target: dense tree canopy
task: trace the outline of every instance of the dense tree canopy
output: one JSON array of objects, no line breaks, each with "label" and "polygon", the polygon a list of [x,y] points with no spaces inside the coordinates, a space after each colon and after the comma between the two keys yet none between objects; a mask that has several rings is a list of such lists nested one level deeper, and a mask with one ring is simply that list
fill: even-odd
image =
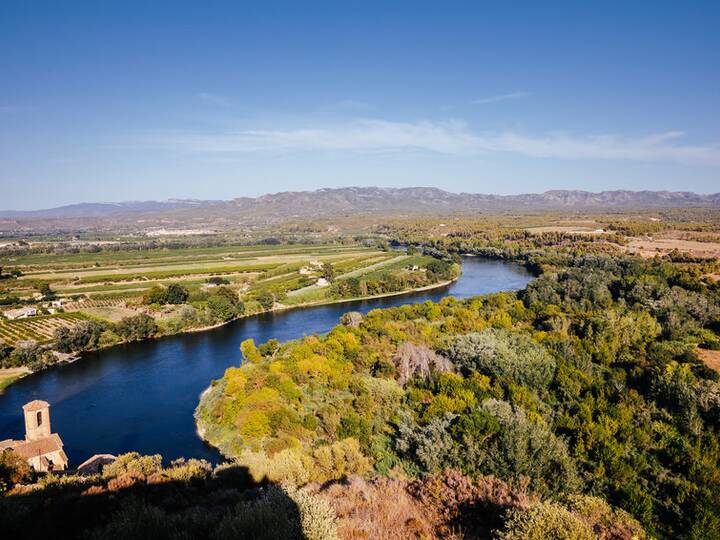
[{"label": "dense tree canopy", "polygon": [[[720,385],[717,374],[703,365],[694,352],[699,343],[715,342],[720,306],[716,290],[669,263],[592,255],[573,257],[550,255],[535,260],[546,271],[519,294],[503,293],[461,301],[451,299],[372,312],[321,337],[315,336],[267,349],[244,344],[245,364],[231,368],[203,397],[195,415],[204,437],[247,466],[253,475],[301,483],[341,478],[352,472],[420,476],[453,468],[474,476],[491,474],[508,481],[528,480],[534,491],[559,500],[582,493],[598,494],[634,515],[654,535],[671,538],[714,538],[720,536]],[[572,519],[551,505],[516,523],[521,531],[527,519]]]}]

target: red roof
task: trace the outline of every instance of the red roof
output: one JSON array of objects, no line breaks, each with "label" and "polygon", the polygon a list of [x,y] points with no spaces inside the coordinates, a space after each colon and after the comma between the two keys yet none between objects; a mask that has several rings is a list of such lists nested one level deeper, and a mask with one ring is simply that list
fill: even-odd
[{"label": "red roof", "polygon": [[41,455],[47,454],[53,452],[62,451],[63,445],[62,441],[57,433],[54,433],[47,437],[33,441],[16,441],[10,448],[22,458],[27,459]]}]

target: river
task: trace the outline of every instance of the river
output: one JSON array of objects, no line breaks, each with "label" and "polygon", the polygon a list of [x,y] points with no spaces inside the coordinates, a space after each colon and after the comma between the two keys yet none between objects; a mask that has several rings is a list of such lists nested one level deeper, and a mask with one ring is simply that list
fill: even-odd
[{"label": "river", "polygon": [[240,363],[239,343],[251,337],[259,344],[273,338],[286,341],[314,333],[325,333],[338,323],[340,316],[347,311],[367,312],[372,309],[440,299],[450,295],[461,298],[500,291],[522,289],[533,278],[525,269],[511,263],[468,257],[463,260],[463,274],[457,281],[443,288],[398,296],[328,305],[249,317],[212,330],[123,345],[87,354],[79,361],[31,375],[11,385],[0,397],[0,440],[7,438],[21,439],[25,436],[21,406],[35,398],[50,402],[52,431],[60,434],[72,468],[97,452],[117,454],[135,450],[143,454],[161,453],[166,459],[194,457],[216,462],[220,460],[218,452],[204,443],[196,434],[193,415],[200,394],[213,379],[220,378],[226,368]]}]

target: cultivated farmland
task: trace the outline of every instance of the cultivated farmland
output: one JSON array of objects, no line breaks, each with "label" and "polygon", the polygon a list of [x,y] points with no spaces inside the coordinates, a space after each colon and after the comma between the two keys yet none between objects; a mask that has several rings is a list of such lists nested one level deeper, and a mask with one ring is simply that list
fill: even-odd
[{"label": "cultivated farmland", "polygon": [[45,343],[50,342],[56,329],[62,327],[71,327],[87,317],[80,313],[64,313],[62,314],[48,315],[13,321],[9,321],[4,319],[0,319],[0,338],[6,345],[15,346],[17,342],[27,340],[33,340],[39,343]]},{"label": "cultivated farmland", "polygon": [[[115,322],[144,308],[140,304],[150,289],[178,284],[191,293],[191,301],[202,300],[203,291],[210,291],[213,279],[219,279],[245,299],[251,300],[264,292],[271,292],[278,302],[293,303],[322,300],[328,292],[309,288],[322,276],[323,265],[331,265],[337,278],[352,277],[394,269],[408,257],[397,253],[356,245],[321,245],[286,245],[236,246],[141,250],[53,255],[41,254],[3,258],[0,265],[23,273],[19,278],[0,280],[0,297],[19,298],[19,304],[36,302],[40,292],[47,284],[55,296],[67,300],[63,307],[67,313],[81,313]],[[48,336],[35,324],[10,324],[4,323],[8,344],[24,338],[46,340]],[[295,295],[303,291],[312,293]]]}]

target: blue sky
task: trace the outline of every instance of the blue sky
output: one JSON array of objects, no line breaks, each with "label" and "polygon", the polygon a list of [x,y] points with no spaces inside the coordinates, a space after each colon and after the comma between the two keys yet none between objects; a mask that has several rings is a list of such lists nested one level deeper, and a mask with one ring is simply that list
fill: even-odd
[{"label": "blue sky", "polygon": [[10,0],[0,3],[0,209],[30,209],[76,202],[179,198],[221,199],[279,191],[355,185],[435,186],[454,191],[510,194],[555,189],[656,189],[720,192],[720,3],[712,1],[434,2],[167,2],[101,1],[45,2]]}]

